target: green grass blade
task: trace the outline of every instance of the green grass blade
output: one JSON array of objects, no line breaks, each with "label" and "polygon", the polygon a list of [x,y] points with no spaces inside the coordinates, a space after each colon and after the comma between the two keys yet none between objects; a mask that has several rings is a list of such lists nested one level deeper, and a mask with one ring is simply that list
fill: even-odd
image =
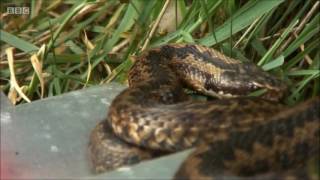
[{"label": "green grass blade", "polygon": [[[232,17],[232,33],[234,34],[242,30],[251,24],[254,20],[262,15],[267,12],[276,7],[283,2],[285,2],[283,0],[271,1],[264,0],[262,1],[250,1],[243,7],[235,13]],[[199,40],[199,43],[207,46],[211,46],[226,39],[230,37],[230,27],[231,19],[228,19],[222,26],[218,27],[215,31],[215,33],[217,37],[217,41],[211,36],[206,37]]]},{"label": "green grass blade", "polygon": [[261,59],[258,63],[259,67],[260,66],[267,62],[271,60],[272,57],[283,41],[289,34],[292,30],[298,23],[298,21],[294,21],[296,22],[292,22],[281,35],[278,39],[274,44],[268,51]]},{"label": "green grass blade", "polygon": [[31,43],[28,42],[14,35],[2,30],[0,30],[0,40],[6,43],[11,45],[16,48],[28,53],[33,52],[38,50],[39,48]]},{"label": "green grass blade", "polygon": [[262,66],[262,69],[266,71],[268,71],[272,69],[274,69],[283,65],[284,61],[284,57],[285,56],[281,55],[274,60],[267,63]]}]

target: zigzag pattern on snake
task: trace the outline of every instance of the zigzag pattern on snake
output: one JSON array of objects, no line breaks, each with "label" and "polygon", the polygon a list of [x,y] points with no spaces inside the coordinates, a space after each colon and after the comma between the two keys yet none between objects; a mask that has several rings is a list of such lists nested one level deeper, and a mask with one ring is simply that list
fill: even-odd
[{"label": "zigzag pattern on snake", "polygon": [[[138,57],[129,74],[129,87],[118,95],[113,101],[109,109],[107,120],[99,123],[93,131],[90,138],[90,155],[95,172],[101,172],[136,163],[142,160],[163,154],[174,152],[197,146],[196,150],[182,165],[175,178],[193,179],[250,178],[254,179],[263,178],[267,179],[309,177],[303,170],[296,171],[297,168],[304,167],[307,160],[319,153],[319,135],[320,131],[319,114],[320,98],[318,97],[293,107],[287,107],[279,103],[275,102],[282,97],[286,89],[283,82],[249,62],[242,62],[228,57],[212,49],[198,45],[184,44],[172,44],[148,50]],[[185,86],[205,95],[216,97],[216,100],[206,101],[194,100],[184,91]],[[258,89],[265,89],[266,93],[261,98],[244,96]]]}]

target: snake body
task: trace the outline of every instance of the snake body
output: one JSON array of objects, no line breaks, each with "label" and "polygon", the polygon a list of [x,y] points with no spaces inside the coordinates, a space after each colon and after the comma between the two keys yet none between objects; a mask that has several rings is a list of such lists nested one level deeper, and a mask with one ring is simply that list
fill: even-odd
[{"label": "snake body", "polygon": [[[293,107],[286,107],[274,101],[282,97],[286,89],[283,82],[249,62],[242,62],[228,57],[212,49],[198,45],[186,44],[169,44],[161,47],[150,49],[137,58],[129,73],[129,87],[119,94],[113,101],[110,107],[107,119],[97,125],[90,137],[90,155],[96,172],[101,172],[119,167],[124,165],[133,164],[160,154],[174,152],[197,146],[196,150],[183,164],[175,177],[178,178],[197,179],[202,178],[207,179],[227,177],[241,178],[246,177],[287,177],[295,173],[294,169],[304,165],[307,159],[314,156],[319,150],[319,114],[320,98],[318,97]],[[217,97],[217,99],[210,101],[193,100],[185,91],[184,86],[206,95]],[[243,97],[250,93],[261,88],[267,91],[261,98]]]}]

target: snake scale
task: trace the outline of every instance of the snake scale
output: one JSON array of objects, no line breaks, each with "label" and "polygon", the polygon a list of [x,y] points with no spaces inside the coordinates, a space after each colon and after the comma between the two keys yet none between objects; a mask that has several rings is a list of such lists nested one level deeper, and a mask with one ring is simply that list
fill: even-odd
[{"label": "snake scale", "polygon": [[[304,169],[308,159],[316,156],[319,151],[319,136],[320,132],[319,117],[320,98],[318,96],[292,107],[287,107],[278,102],[284,94],[287,88],[282,81],[262,70],[251,62],[242,62],[226,56],[212,49],[198,45],[190,44],[171,44],[147,50],[137,57],[128,77],[129,87],[119,94],[112,102],[106,120],[98,124],[91,134],[89,148],[91,160],[96,173],[111,170],[126,165],[137,163],[143,160],[193,147],[197,148],[183,163],[174,178],[179,179],[285,179],[316,178],[308,175]],[[205,101],[192,98],[186,92],[184,88],[188,88],[205,95],[213,96],[212,100]],[[259,89],[265,89],[266,93],[260,97],[251,97],[245,96]]]}]

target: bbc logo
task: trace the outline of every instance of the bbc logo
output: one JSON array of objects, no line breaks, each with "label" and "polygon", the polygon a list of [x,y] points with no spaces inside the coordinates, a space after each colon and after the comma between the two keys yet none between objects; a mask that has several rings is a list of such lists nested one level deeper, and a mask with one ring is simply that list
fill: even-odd
[{"label": "bbc logo", "polygon": [[29,14],[30,12],[30,11],[29,7],[7,7],[7,13],[9,14],[22,15]]}]

